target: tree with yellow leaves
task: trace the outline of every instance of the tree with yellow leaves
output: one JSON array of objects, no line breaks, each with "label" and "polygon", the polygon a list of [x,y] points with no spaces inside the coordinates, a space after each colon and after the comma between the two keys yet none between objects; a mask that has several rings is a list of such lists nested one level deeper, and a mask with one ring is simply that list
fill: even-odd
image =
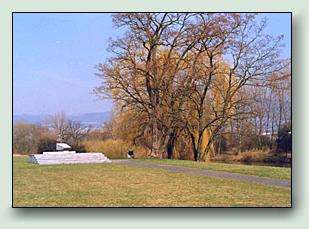
[{"label": "tree with yellow leaves", "polygon": [[102,80],[102,84],[96,88],[96,94],[110,96],[121,108],[122,112],[131,112],[139,115],[142,119],[136,117],[138,128],[134,135],[147,137],[150,141],[150,156],[161,158],[164,151],[168,152],[168,157],[172,158],[174,146],[177,142],[177,136],[186,134],[191,140],[195,160],[205,161],[209,159],[216,153],[212,142],[229,120],[240,115],[236,106],[241,106],[242,100],[238,98],[238,91],[247,84],[281,70],[287,65],[278,58],[281,37],[276,38],[263,34],[265,22],[258,23],[255,19],[255,14],[227,13],[120,13],[113,16],[114,25],[127,29],[122,38],[111,40],[111,47],[112,57],[104,64],[98,64],[98,75]]}]

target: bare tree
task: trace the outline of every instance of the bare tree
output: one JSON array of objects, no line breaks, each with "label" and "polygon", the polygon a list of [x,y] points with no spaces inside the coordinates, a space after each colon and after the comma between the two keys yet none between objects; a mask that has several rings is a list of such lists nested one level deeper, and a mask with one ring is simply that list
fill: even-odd
[{"label": "bare tree", "polygon": [[[151,129],[152,139],[151,154],[157,157],[164,150],[168,138],[172,130],[167,123],[172,122],[166,114],[170,104],[166,104],[172,92],[172,87],[176,74],[183,68],[182,62],[188,52],[195,45],[196,41],[189,31],[192,21],[193,14],[145,13],[129,13],[125,14],[115,14],[113,20],[116,26],[128,28],[125,36],[111,42],[111,50],[115,56],[109,59],[106,65],[98,65],[99,75],[103,80],[103,84],[95,89],[97,94],[112,94],[112,97],[128,109],[134,109],[145,114],[148,125]],[[140,131],[144,132],[147,126]]]},{"label": "bare tree", "polygon": [[245,112],[240,108],[246,101],[238,94],[243,87],[248,87],[265,83],[270,75],[280,71],[286,67],[288,63],[279,59],[279,53],[282,37],[273,37],[263,33],[267,22],[256,23],[255,14],[247,14],[227,13],[223,14],[203,13],[190,14],[182,13],[126,13],[113,15],[114,25],[127,29],[123,37],[111,41],[110,51],[114,54],[106,63],[97,65],[98,73],[102,80],[102,84],[95,90],[98,95],[111,96],[124,111],[133,111],[140,114],[143,119],[137,135],[148,133],[152,138],[151,153],[155,156],[160,156],[162,151],[168,149],[170,156],[178,135],[184,131],[190,136],[195,160],[205,160],[210,157],[209,151],[213,151],[213,140],[225,126],[229,120],[238,118]]},{"label": "bare tree", "polygon": [[60,142],[65,142],[73,146],[73,148],[79,148],[80,146],[81,141],[87,136],[91,128],[87,127],[83,127],[80,122],[67,119],[65,113],[61,112],[62,113],[58,113],[51,117],[49,121],[51,126],[52,126],[53,130],[57,135],[57,141]]},{"label": "bare tree", "polygon": [[52,128],[53,128],[57,135],[57,141],[61,142],[65,142],[67,138],[67,128],[68,128],[66,116],[64,112],[60,112],[62,113],[58,113],[50,117],[48,121],[47,119],[48,124],[49,122]]}]

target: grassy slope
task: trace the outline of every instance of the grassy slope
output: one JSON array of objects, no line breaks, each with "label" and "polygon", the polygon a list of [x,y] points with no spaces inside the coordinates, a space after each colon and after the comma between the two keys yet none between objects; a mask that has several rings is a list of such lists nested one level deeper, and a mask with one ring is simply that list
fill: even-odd
[{"label": "grassy slope", "polygon": [[290,206],[290,200],[291,196],[290,189],[279,188],[269,186],[257,185],[234,181],[184,174],[168,172],[157,169],[149,169],[133,166],[128,166],[117,164],[99,164],[65,165],[40,166],[29,163],[26,157],[14,157],[13,194],[13,206],[56,206],[60,207],[65,206],[92,206],[96,207],[113,206],[203,206],[277,206]]},{"label": "grassy slope", "polygon": [[237,173],[260,176],[265,177],[281,179],[291,179],[291,168],[286,168],[266,166],[241,165],[235,164],[208,162],[207,163],[184,160],[174,160],[142,159],[135,159],[135,161],[140,161],[146,163],[150,163],[168,165],[172,165],[189,167],[196,168],[206,169],[219,171],[223,171]]}]

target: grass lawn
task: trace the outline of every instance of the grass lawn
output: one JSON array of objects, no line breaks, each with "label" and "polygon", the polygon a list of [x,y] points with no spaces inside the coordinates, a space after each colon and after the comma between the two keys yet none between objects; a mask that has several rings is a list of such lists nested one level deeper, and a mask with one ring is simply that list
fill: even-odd
[{"label": "grass lawn", "polygon": [[156,169],[151,169],[134,166],[129,166],[118,164],[90,164],[68,165],[37,165],[29,163],[27,157],[23,156],[13,158],[14,175],[13,173],[13,207],[45,207],[49,206],[64,207],[126,207],[130,206],[139,207],[145,206],[150,207],[154,206],[159,207],[178,207],[190,206],[213,207],[253,206],[264,207],[290,207],[291,190],[286,188],[281,188],[221,179],[188,174],[175,173]]},{"label": "grass lawn", "polygon": [[165,159],[161,160],[157,159],[134,159],[134,161],[138,161],[146,163],[150,163],[166,165],[171,165],[188,167],[205,169],[219,171],[223,171],[237,173],[266,177],[280,179],[291,179],[291,168],[265,166],[244,165],[238,164],[217,163],[213,162],[199,162],[184,160],[171,160]]}]

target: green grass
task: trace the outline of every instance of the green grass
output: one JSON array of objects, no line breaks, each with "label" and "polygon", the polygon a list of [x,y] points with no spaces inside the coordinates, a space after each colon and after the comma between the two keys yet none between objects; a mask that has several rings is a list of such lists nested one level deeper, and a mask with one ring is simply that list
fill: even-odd
[{"label": "green grass", "polygon": [[22,156],[13,158],[14,173],[13,174],[13,207],[45,207],[49,206],[60,207],[126,207],[131,206],[140,207],[145,206],[150,207],[154,206],[159,207],[195,206],[206,207],[242,207],[246,206],[269,207],[290,207],[291,189],[282,188],[208,177],[170,172],[158,169],[150,169],[137,166],[129,166],[118,164],[90,164],[68,165],[37,165],[29,163],[27,157]]},{"label": "green grass", "polygon": [[218,163],[212,162],[199,162],[184,160],[171,160],[165,159],[161,160],[157,159],[134,159],[134,161],[138,161],[146,163],[160,164],[165,165],[171,165],[188,167],[205,169],[219,171],[224,171],[228,172],[245,174],[250,175],[280,179],[291,179],[291,168],[264,166],[245,165],[237,164]]}]

